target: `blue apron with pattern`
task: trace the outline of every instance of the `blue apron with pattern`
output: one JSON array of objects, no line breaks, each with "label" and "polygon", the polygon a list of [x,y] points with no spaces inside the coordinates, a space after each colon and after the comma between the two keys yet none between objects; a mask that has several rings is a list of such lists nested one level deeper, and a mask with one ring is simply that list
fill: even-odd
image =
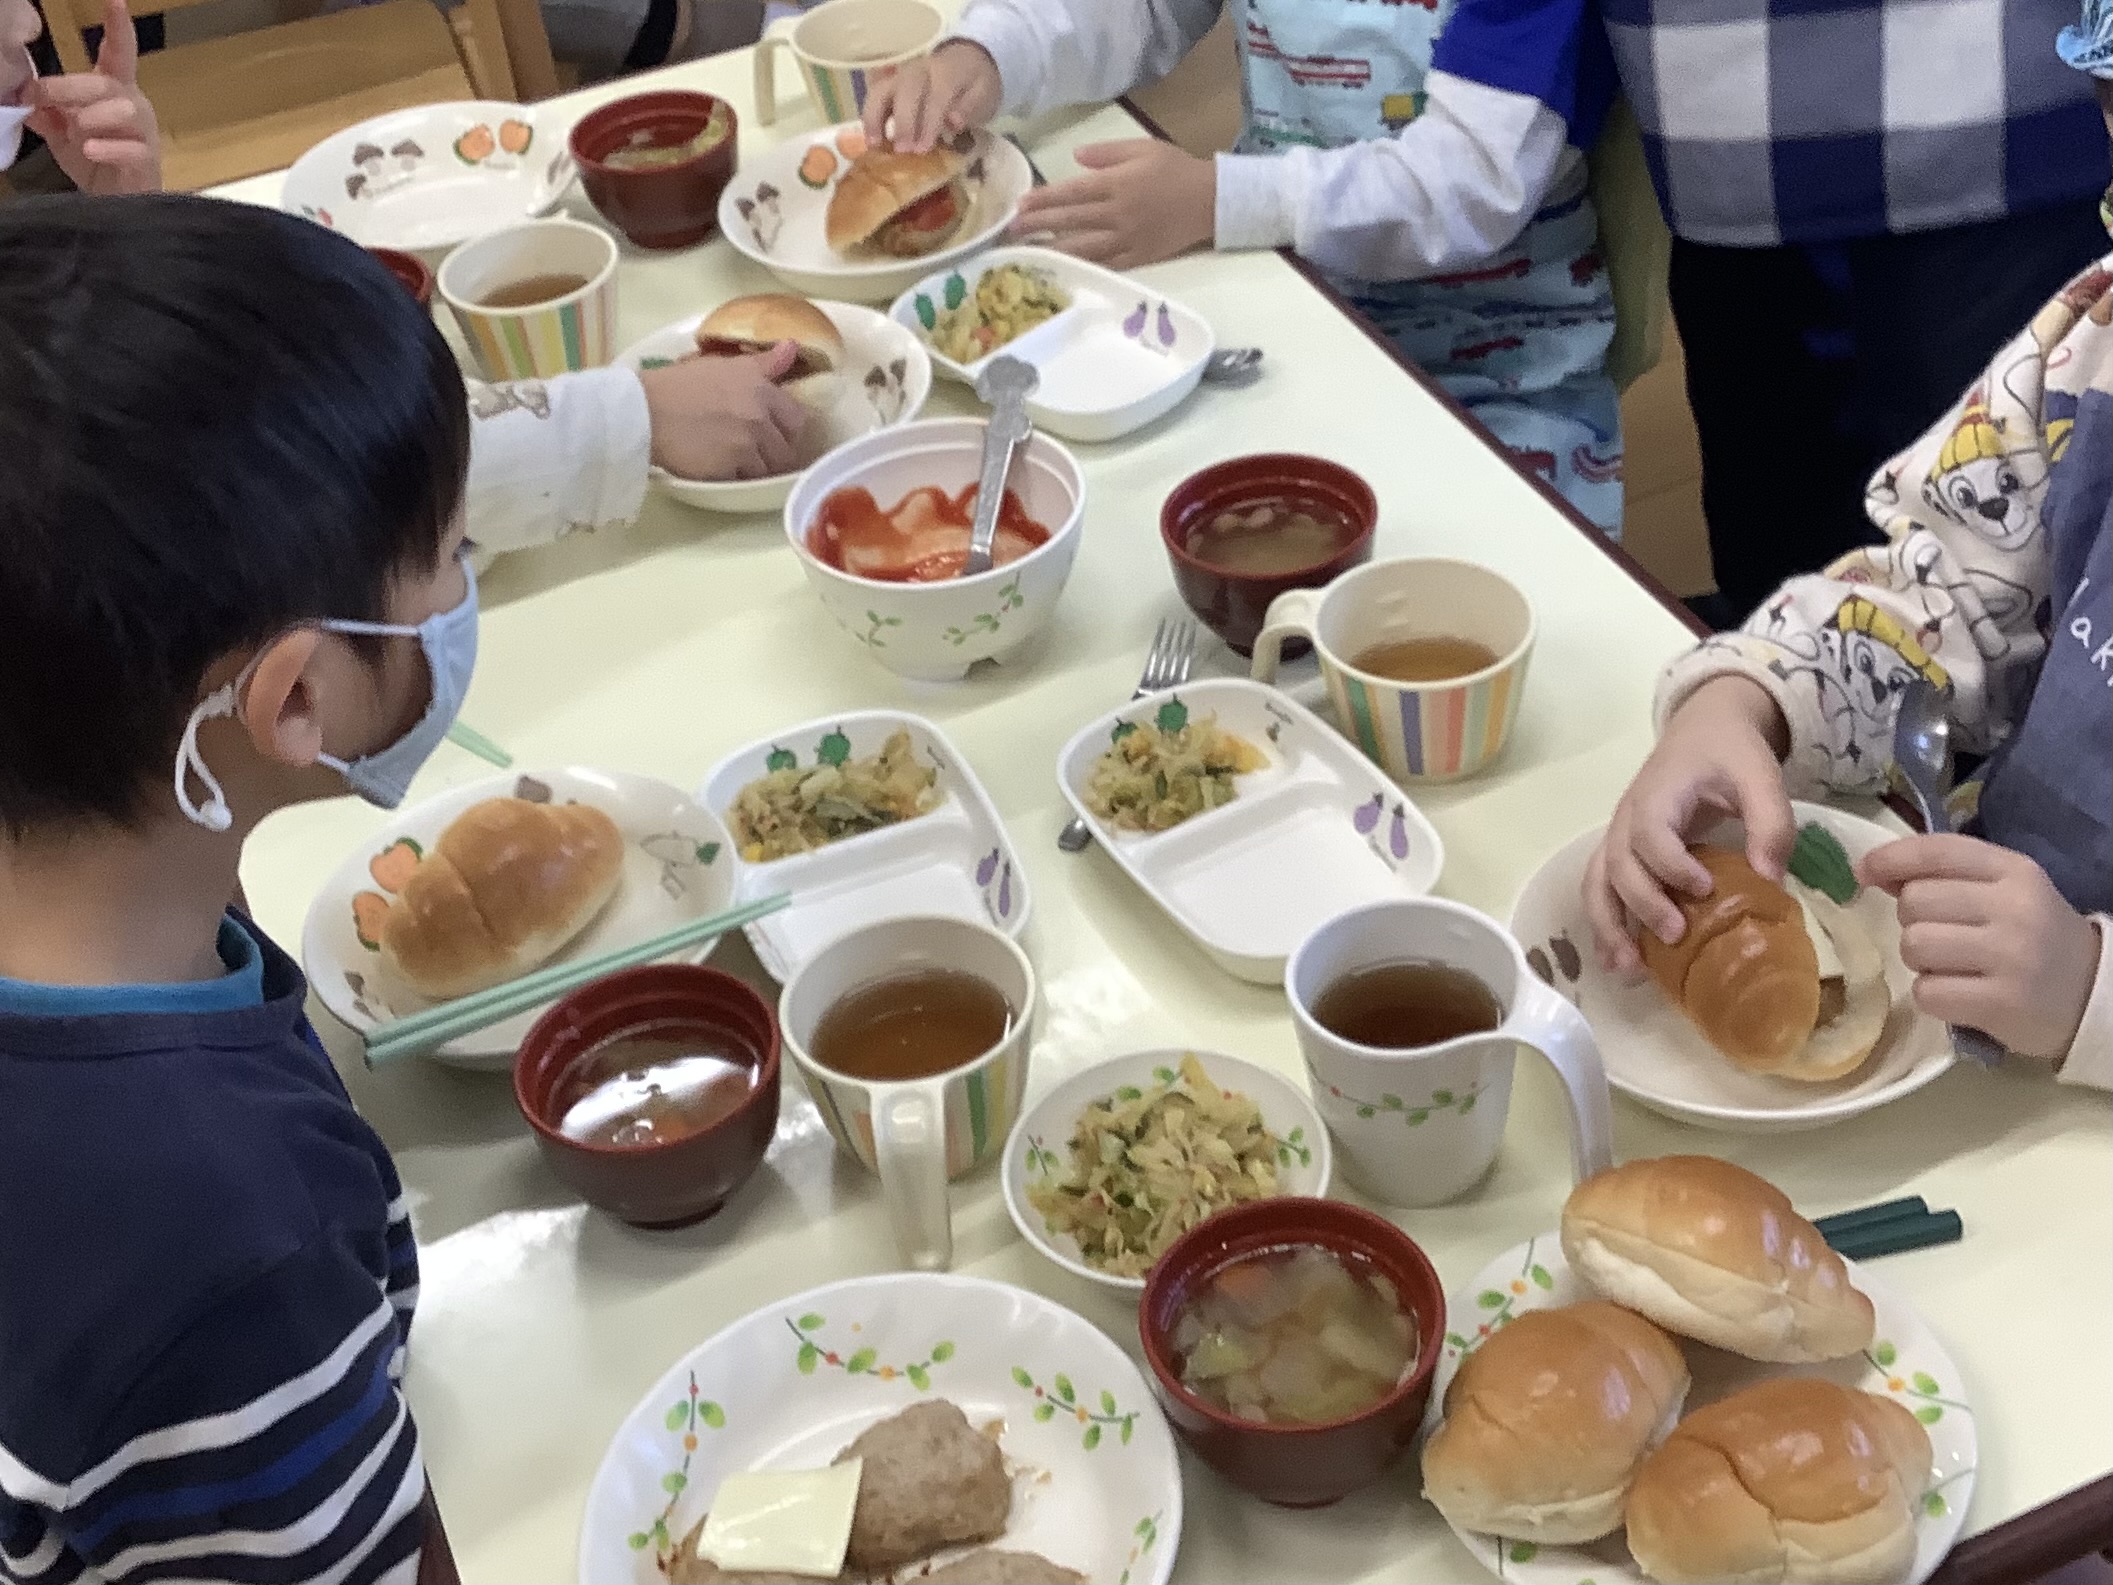
[{"label": "blue apron with pattern", "polygon": [[[1614,327],[1613,304],[1582,160],[1570,157],[1540,212],[1507,249],[1472,269],[1411,281],[1369,281],[1331,276],[1331,283],[1401,349],[1483,422],[1524,466],[1548,480],[1589,519],[1618,538],[1622,503],[1622,452],[1617,395],[1602,366]],[[1421,110],[1434,45],[1453,0],[1233,0],[1245,116],[1239,153],[1267,153],[1295,144],[1331,148],[1394,134]]]}]

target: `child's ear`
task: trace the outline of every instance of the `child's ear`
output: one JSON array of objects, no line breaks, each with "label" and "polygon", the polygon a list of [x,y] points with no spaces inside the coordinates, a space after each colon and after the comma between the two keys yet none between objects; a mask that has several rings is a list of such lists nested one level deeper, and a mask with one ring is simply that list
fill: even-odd
[{"label": "child's ear", "polygon": [[272,641],[259,653],[248,685],[238,706],[238,721],[258,755],[296,769],[313,765],[324,747],[317,679],[321,634],[313,628],[297,628]]}]

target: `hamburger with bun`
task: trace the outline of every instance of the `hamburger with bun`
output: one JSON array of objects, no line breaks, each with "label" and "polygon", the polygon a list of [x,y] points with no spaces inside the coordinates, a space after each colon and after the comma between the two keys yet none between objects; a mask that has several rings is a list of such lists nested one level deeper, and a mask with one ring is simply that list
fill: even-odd
[{"label": "hamburger with bun", "polygon": [[1884,1585],[1905,1578],[1915,1557],[1914,1514],[1931,1472],[1932,1450],[1927,1434],[1912,1413],[1894,1400],[1809,1377],[1779,1376],[1695,1412],[1645,1461],[1629,1492],[1626,1513],[1628,1544],[1641,1570],[1662,1585],[1700,1585],[1729,1581],[1780,1581],[1792,1585]]},{"label": "hamburger with bun", "polygon": [[1845,1262],[1776,1187],[1746,1170],[1709,1156],[1671,1156],[1630,1162],[1593,1176],[1572,1191],[1561,1216],[1561,1245],[1572,1269],[1595,1294],[1639,1313],[1671,1331],[1750,1358],[1800,1364],[1855,1354],[1872,1342],[1876,1316],[1870,1300],[1851,1284]]},{"label": "hamburger with bun", "polygon": [[942,145],[915,155],[876,144],[851,162],[833,192],[825,215],[825,239],[831,249],[846,256],[909,259],[924,258],[950,243],[962,229],[971,208],[971,194],[966,180],[967,162],[961,154]]},{"label": "hamburger with bun", "polygon": [[450,824],[405,880],[381,922],[377,944],[385,969],[421,996],[439,1002],[504,983],[540,965],[585,929],[617,891],[621,878],[626,841],[614,821],[601,810],[585,804],[555,805],[508,797],[474,803]]},{"label": "hamburger with bun", "polygon": [[1742,852],[1700,843],[1690,850],[1710,874],[1713,890],[1701,898],[1675,894],[1687,922],[1680,940],[1669,946],[1647,930],[1638,942],[1643,962],[1657,984],[1712,1044],[1744,1070],[1790,1080],[1820,1082],[1848,1075],[1867,1060],[1882,1034],[1891,1003],[1879,947],[1858,921],[1829,897],[1790,876],[1780,885],[1757,872]]},{"label": "hamburger with bun", "polygon": [[1524,1312],[1494,1332],[1464,1360],[1443,1398],[1444,1419],[1425,1444],[1422,1465],[1425,1494],[1449,1521],[1462,1529],[1543,1544],[1588,1543],[1620,1527],[1626,1493],[1645,1456],[1669,1433],[1689,1390],[1689,1372],[1679,1347],[1653,1324],[1610,1303],[1588,1301],[1557,1309]]},{"label": "hamburger with bun", "polygon": [[833,321],[811,301],[793,294],[771,293],[739,297],[721,305],[699,323],[694,334],[700,354],[707,357],[745,356],[769,352],[782,342],[791,342],[798,349],[794,364],[777,383],[813,412],[825,412],[834,398],[845,349],[841,333]]}]

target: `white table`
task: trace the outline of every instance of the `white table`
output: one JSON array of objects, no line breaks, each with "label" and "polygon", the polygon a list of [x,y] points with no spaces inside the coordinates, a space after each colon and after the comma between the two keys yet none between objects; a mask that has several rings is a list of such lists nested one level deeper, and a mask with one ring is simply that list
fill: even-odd
[{"label": "white table", "polygon": [[[1210,320],[1221,343],[1264,346],[1268,375],[1248,390],[1204,390],[1177,414],[1124,443],[1082,449],[1090,502],[1080,561],[1045,643],[1007,667],[936,689],[899,682],[838,631],[806,588],[776,519],[720,520],[654,498],[637,527],[504,560],[484,580],[483,650],[465,716],[528,765],[574,763],[642,771],[688,789],[730,747],[827,712],[896,705],[936,718],[978,768],[1029,865],[1039,905],[1027,943],[1046,985],[1047,1026],[1034,1051],[1037,1089],[1107,1054],[1178,1041],[1300,1071],[1283,999],[1217,971],[1100,855],[1060,856],[1054,756],[1071,731],[1127,695],[1156,621],[1180,610],[1155,526],[1163,494],[1197,467],[1247,451],[1309,449],[1360,470],[1381,500],[1380,555],[1463,554],[1500,569],[1536,601],[1542,634],[1517,735],[1499,771],[1419,798],[1448,844],[1442,892],[1505,918],[1517,886],[1563,841],[1604,816],[1647,749],[1653,679],[1690,637],[1667,609],[1275,255],[1192,256],[1147,273]],[[369,1076],[344,1032],[318,1006],[315,1015],[358,1101],[397,1154],[422,1245],[423,1285],[407,1387],[464,1578],[510,1582],[570,1578],[585,1491],[617,1423],[669,1363],[724,1324],[774,1297],[892,1263],[875,1182],[834,1152],[812,1105],[791,1085],[768,1164],[720,1215],[687,1232],[640,1234],[582,1207],[544,1169],[503,1081],[420,1063]],[[1618,1153],[1713,1152],[1766,1174],[1816,1213],[1917,1191],[1964,1216],[1964,1243],[1887,1260],[1886,1276],[1923,1310],[1959,1364],[1978,1417],[1982,1452],[1968,1532],[1999,1523],[2113,1469],[2113,1171],[2105,1101],[2015,1073],[1957,1072],[1888,1110],[1826,1132],[1760,1139],[1693,1131],[1619,1104]],[[1295,1515],[1245,1499],[1186,1457],[1188,1507],[1178,1580],[1471,1580],[1478,1569],[1416,1492],[1412,1462],[1337,1508]],[[1564,1128],[1552,1079],[1522,1064],[1504,1153],[1486,1185],[1462,1204],[1397,1216],[1455,1285],[1507,1246],[1552,1226],[1568,1184]],[[379,817],[347,799],[277,817],[250,842],[243,881],[262,924],[294,944],[312,892]],[[1136,1353],[1135,1314],[1051,1268],[1018,1240],[1000,1205],[994,1168],[955,1189],[957,1268],[1035,1289],[1079,1310]],[[717,241],[677,256],[628,256],[620,285],[623,339],[771,281]],[[751,116],[746,52],[659,73],[653,81],[711,89],[740,107],[745,154],[772,140]],[[1076,144],[1138,131],[1113,108],[1028,129],[1028,144],[1054,179]],[[420,778],[418,797],[487,773],[450,748]],[[553,103],[577,110],[644,85],[637,79]],[[778,133],[810,129],[814,112],[788,102]],[[929,412],[971,411],[959,391],[941,387]],[[276,176],[226,190],[271,203]]]}]

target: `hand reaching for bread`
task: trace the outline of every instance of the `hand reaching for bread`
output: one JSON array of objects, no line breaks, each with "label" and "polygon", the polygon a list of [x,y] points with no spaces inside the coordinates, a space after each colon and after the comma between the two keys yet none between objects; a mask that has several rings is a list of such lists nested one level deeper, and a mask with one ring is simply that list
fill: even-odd
[{"label": "hand reaching for bread", "polygon": [[1741,819],[1747,829],[1747,858],[1754,870],[1770,880],[1781,878],[1795,838],[1795,824],[1779,766],[1788,732],[1780,710],[1764,689],[1742,676],[1724,676],[1698,687],[1669,718],[1656,746],[1622,798],[1587,871],[1583,896],[1603,968],[1633,982],[1645,969],[1635,938],[1645,930],[1669,946],[1679,942],[1688,924],[1679,899],[1708,897],[1713,877],[1687,850],[1690,834],[1719,815]]},{"label": "hand reaching for bread", "polygon": [[924,153],[945,137],[986,124],[999,113],[1003,87],[996,64],[983,47],[964,38],[945,41],[927,57],[904,63],[872,85],[862,114],[865,131],[874,144],[886,144],[904,153]]}]

